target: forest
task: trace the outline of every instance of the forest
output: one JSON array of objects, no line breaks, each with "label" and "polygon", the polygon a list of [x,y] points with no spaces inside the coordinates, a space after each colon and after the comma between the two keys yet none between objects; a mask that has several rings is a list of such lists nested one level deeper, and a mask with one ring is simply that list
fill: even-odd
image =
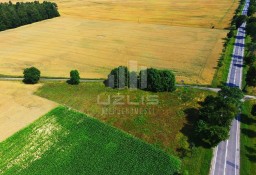
[{"label": "forest", "polygon": [[48,19],[60,16],[57,5],[56,3],[48,2],[45,1],[41,3],[37,2],[39,1],[35,1],[33,2],[28,2],[22,3],[24,2],[18,2],[15,4],[11,3],[13,2],[5,3],[0,3],[0,31],[1,31],[14,28],[28,24],[29,24],[47,19]]}]

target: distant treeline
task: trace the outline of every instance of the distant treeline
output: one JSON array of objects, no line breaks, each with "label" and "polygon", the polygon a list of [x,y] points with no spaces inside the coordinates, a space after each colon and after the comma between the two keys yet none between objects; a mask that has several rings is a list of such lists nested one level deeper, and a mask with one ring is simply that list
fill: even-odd
[{"label": "distant treeline", "polygon": [[4,31],[3,30],[15,28],[20,26],[33,23],[39,21],[56,17],[60,16],[59,11],[58,13],[57,5],[56,3],[48,2],[44,1],[43,3],[39,3],[38,1],[33,1],[35,2],[28,2],[24,3],[22,2],[18,2],[15,4],[11,3],[13,2],[5,3],[0,3],[0,31]]}]

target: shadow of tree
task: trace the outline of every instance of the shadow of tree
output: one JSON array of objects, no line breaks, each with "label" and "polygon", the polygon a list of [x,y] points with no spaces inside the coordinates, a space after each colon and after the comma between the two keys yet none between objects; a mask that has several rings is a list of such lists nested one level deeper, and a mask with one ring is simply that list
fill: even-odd
[{"label": "shadow of tree", "polygon": [[256,138],[256,131],[254,131],[250,129],[243,128],[242,127],[241,132],[250,138]]},{"label": "shadow of tree", "polygon": [[248,157],[249,161],[256,163],[256,145],[255,143],[255,148],[247,146],[245,146],[245,148],[247,152],[246,156]]},{"label": "shadow of tree", "polygon": [[241,117],[241,122],[247,125],[251,125],[256,124],[256,119],[254,119],[245,114],[241,114],[240,117],[241,115],[240,119]]},{"label": "shadow of tree", "polygon": [[187,122],[183,127],[181,130],[181,131],[184,135],[188,137],[188,140],[190,144],[193,143],[194,145],[194,146],[198,147],[200,146],[206,148],[210,148],[210,146],[209,144],[204,142],[199,138],[198,137],[195,131],[195,126],[198,120],[198,112],[199,112],[197,108],[188,108],[184,110],[185,115],[186,113],[186,118]]},{"label": "shadow of tree", "polygon": [[251,162],[255,162],[256,164],[256,155],[246,154],[246,155]]},{"label": "shadow of tree", "polygon": [[245,146],[246,149],[248,153],[252,154],[256,154],[256,148],[248,147],[250,146]]}]

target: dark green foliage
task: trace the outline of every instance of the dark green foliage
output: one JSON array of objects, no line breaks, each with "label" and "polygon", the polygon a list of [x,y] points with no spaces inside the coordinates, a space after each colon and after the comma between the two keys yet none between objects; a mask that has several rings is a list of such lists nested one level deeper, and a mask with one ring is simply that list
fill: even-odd
[{"label": "dark green foliage", "polygon": [[24,25],[29,24],[43,20],[52,18],[60,16],[59,12],[58,12],[56,3],[53,3],[44,1],[43,3],[39,3],[38,1],[33,1],[35,2],[25,2],[27,3],[19,2],[15,3],[17,4],[7,3],[0,3],[0,31],[4,31],[3,30],[15,28]]},{"label": "dark green foliage", "polygon": [[166,70],[159,70],[152,68],[148,69],[147,70],[147,89],[148,91],[157,92],[171,92],[175,90],[175,78],[174,74],[170,71]]},{"label": "dark green foliage", "polygon": [[256,22],[256,17],[250,17],[249,19],[248,17],[247,24],[249,24],[255,22]]},{"label": "dark green foliage", "polygon": [[138,76],[136,72],[130,72],[130,76],[128,77],[130,77],[129,82],[129,87],[132,88],[138,88]]},{"label": "dark green foliage", "polygon": [[245,56],[244,60],[245,64],[250,66],[251,65],[256,61],[256,56],[253,54],[249,54],[251,55]]},{"label": "dark green foliage", "polygon": [[74,85],[78,85],[80,82],[80,76],[78,71],[76,70],[71,70],[70,75],[70,80],[68,80],[68,83]]},{"label": "dark green foliage", "polygon": [[230,31],[227,35],[228,38],[231,38],[235,36],[235,34],[234,30],[230,30]]},{"label": "dark green foliage", "polygon": [[255,43],[256,35],[256,31],[255,33],[256,29],[256,22],[251,22],[253,23],[248,23],[246,26],[246,33],[252,37],[252,41],[254,41]]},{"label": "dark green foliage", "polygon": [[246,75],[246,82],[248,86],[252,86],[255,87],[256,85],[256,64],[252,64],[254,65],[251,65]]},{"label": "dark green foliage", "polygon": [[244,96],[242,92],[239,88],[223,86],[216,97],[212,96],[208,96],[205,100],[201,105],[199,112],[199,120],[196,127],[196,131],[198,135],[201,140],[207,143],[211,146],[215,146],[222,141],[227,139],[229,136],[229,132],[232,120],[238,115],[241,103],[240,101]]},{"label": "dark green foliage", "polygon": [[255,116],[256,116],[256,105],[255,103],[252,107],[251,112],[252,115]]},{"label": "dark green foliage", "polygon": [[129,86],[129,74],[130,74],[127,67],[123,66],[119,66],[118,68],[114,68],[110,73],[108,76],[108,79],[104,81],[104,84],[109,87],[116,88],[124,88]]},{"label": "dark green foliage", "polygon": [[235,87],[223,86],[219,92],[218,91],[218,96],[225,99],[229,99],[231,98],[237,101],[240,101],[244,96],[243,92],[242,91],[242,90],[237,87]]},{"label": "dark green foliage", "polygon": [[[2,153],[0,163],[1,174],[22,175],[46,174],[53,175],[57,174],[78,175],[148,175],[152,174],[157,175],[172,175],[180,171],[181,166],[181,162],[178,158],[168,155],[162,151],[131,136],[123,132],[105,124],[93,118],[90,118],[83,114],[68,109],[64,107],[58,107],[41,118],[28,127],[22,130],[10,138],[0,144],[0,153]],[[14,163],[7,168],[7,164],[17,161],[20,157],[24,158],[18,164]]]},{"label": "dark green foliage", "polygon": [[248,9],[248,16],[251,16],[255,14],[256,10],[256,1],[255,0],[251,0],[250,3],[250,5]]},{"label": "dark green foliage", "polygon": [[33,67],[29,68],[26,68],[23,73],[24,74],[24,78],[23,82],[27,84],[35,84],[39,81],[40,77],[40,72],[37,68]]},{"label": "dark green foliage", "polygon": [[126,87],[133,88],[138,88],[143,89],[154,92],[171,92],[175,90],[175,85],[176,81],[175,80],[175,76],[171,71],[167,70],[159,70],[152,68],[147,69],[145,70],[141,70],[138,77],[137,72],[129,72],[128,68],[123,66],[119,66],[118,68],[113,69],[109,75],[108,74],[108,79],[104,81],[105,86],[111,87],[114,88],[122,88]]},{"label": "dark green foliage", "polygon": [[236,28],[239,28],[245,21],[246,23],[247,17],[248,16],[243,15],[241,15],[237,17],[236,20]]}]

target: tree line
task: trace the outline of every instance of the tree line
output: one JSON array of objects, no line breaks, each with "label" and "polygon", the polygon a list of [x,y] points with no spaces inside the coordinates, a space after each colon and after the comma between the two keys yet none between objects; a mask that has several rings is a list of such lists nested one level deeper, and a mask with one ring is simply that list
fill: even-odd
[{"label": "tree line", "polygon": [[43,3],[39,3],[38,1],[33,1],[35,2],[28,2],[22,3],[24,2],[18,2],[15,4],[11,3],[13,2],[5,3],[0,3],[0,31],[1,31],[18,27],[24,25],[29,24],[43,20],[52,18],[60,16],[57,5],[56,3],[48,2],[44,1]]},{"label": "tree line", "polygon": [[[34,84],[38,83],[41,77],[41,73],[40,70],[35,67],[31,67],[24,69],[23,73],[24,77],[23,82],[26,84]],[[74,85],[78,85],[80,82],[80,76],[78,70],[71,70],[70,73],[70,79],[68,80],[67,81],[68,84]]]},{"label": "tree line", "polygon": [[169,70],[160,70],[152,68],[147,68],[149,69],[142,70],[138,73],[133,71],[129,71],[127,67],[123,66],[119,66],[119,67],[113,69],[108,76],[107,80],[104,81],[105,86],[110,87],[115,89],[118,88],[126,88],[124,87],[133,88],[137,88],[153,92],[171,92],[175,90],[175,83],[176,85],[175,75]]},{"label": "tree line", "polygon": [[240,108],[242,103],[241,100],[244,96],[242,91],[238,87],[233,87],[223,86],[216,96],[207,96],[205,100],[201,103],[201,107],[199,109],[199,119],[197,123],[195,128],[196,134],[201,141],[208,144],[209,146],[213,147],[217,145],[221,142],[229,138],[229,133],[232,122],[239,113]]}]

